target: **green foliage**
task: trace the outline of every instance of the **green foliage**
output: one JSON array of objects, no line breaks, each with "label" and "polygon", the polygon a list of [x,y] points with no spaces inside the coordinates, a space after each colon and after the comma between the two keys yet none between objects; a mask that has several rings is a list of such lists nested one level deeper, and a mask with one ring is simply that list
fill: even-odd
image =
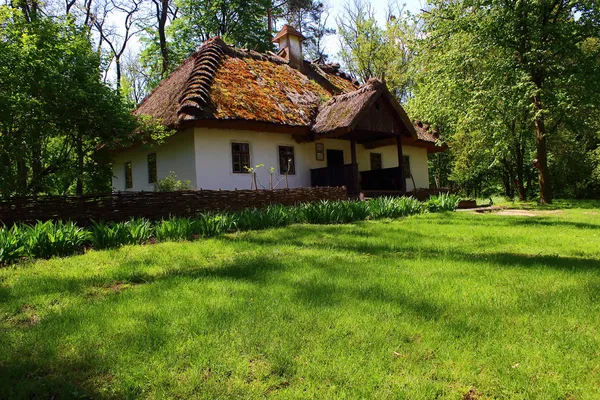
[{"label": "green foliage", "polygon": [[399,218],[417,214],[424,212],[425,208],[423,203],[411,197],[404,197],[400,198],[392,197],[380,197],[369,200],[369,209],[370,215],[373,219],[390,218]]},{"label": "green foliage", "polygon": [[[534,193],[539,174],[544,176],[545,197],[549,197],[549,181],[553,181],[556,194],[563,196],[593,194],[589,165],[583,162],[600,144],[599,114],[597,105],[600,101],[600,35],[594,15],[598,12],[594,4],[588,1],[525,0],[509,5],[502,1],[457,1],[433,0],[423,15],[423,30],[418,43],[412,75],[415,79],[408,111],[411,116],[433,123],[449,142],[452,155],[452,171],[449,178],[468,194],[487,195],[500,192],[511,198],[517,193],[522,200]],[[547,157],[550,171],[548,175],[541,161]],[[540,160],[537,170],[531,169],[534,158]]]},{"label": "green foliage", "polygon": [[25,241],[26,236],[23,231],[27,227],[14,225],[10,228],[3,226],[0,227],[0,265],[13,263],[17,262],[28,255],[27,251],[28,247]]},{"label": "green foliage", "polygon": [[116,248],[125,245],[135,245],[147,243],[153,238],[160,242],[190,240],[213,237],[236,231],[260,230],[281,227],[297,223],[320,224],[343,224],[371,219],[392,218],[399,218],[426,212],[453,211],[460,200],[454,195],[442,194],[423,203],[411,197],[386,197],[371,199],[367,201],[333,201],[325,200],[288,207],[276,204],[260,208],[245,209],[237,212],[203,213],[193,218],[173,217],[154,222],[143,219],[132,219],[126,222],[92,222],[88,228],[82,229],[70,222],[65,223],[49,221],[32,226],[20,225],[0,229],[0,264],[14,263],[26,257],[41,258],[70,255],[88,245],[96,249]]},{"label": "green foliage", "polygon": [[340,37],[341,47],[339,54],[347,70],[364,83],[371,78],[385,80],[388,87],[400,100],[405,100],[410,93],[411,79],[409,72],[409,66],[414,56],[411,43],[415,40],[417,34],[416,25],[409,14],[402,8],[394,9],[390,7],[388,11],[385,26],[379,27],[375,11],[368,3],[361,0],[347,3],[342,14],[337,18],[338,32]]},{"label": "green foliage", "polygon": [[318,202],[308,203],[301,206],[300,213],[303,222],[314,224],[336,224],[347,223],[366,219],[368,215],[368,205],[366,202],[354,201],[341,201],[337,202],[331,201],[323,200]]},{"label": "green foliage", "polygon": [[118,223],[109,223],[92,221],[92,224],[90,230],[91,235],[90,239],[94,248],[99,249],[115,248],[121,246],[130,242],[130,235],[127,223],[122,222]]},{"label": "green foliage", "polygon": [[393,221],[386,220],[347,225],[297,225],[193,242],[172,242],[107,251],[93,251],[74,257],[32,263],[22,268],[0,268],[0,397],[9,399],[136,398],[224,398],[331,399],[344,398],[429,400],[434,399],[596,399],[600,393],[598,383],[600,253],[597,245],[600,228],[600,202],[573,202],[560,213],[539,213],[534,217],[465,213],[438,214],[428,213]]},{"label": "green foliage", "polygon": [[147,242],[151,237],[153,233],[152,223],[148,220],[143,218],[141,219],[132,219],[126,223],[127,230],[129,236],[127,244],[142,244]]},{"label": "green foliage", "polygon": [[188,218],[175,218],[173,217],[168,219],[162,220],[157,223],[154,228],[154,232],[155,236],[158,241],[164,241],[171,240],[175,241],[182,240],[188,240],[192,238],[193,233],[192,226],[192,220]]},{"label": "green foliage", "polygon": [[40,222],[32,226],[14,226],[9,229],[5,227],[0,229],[0,264],[14,262],[24,257],[41,258],[50,258],[54,256],[65,256],[73,254],[83,248],[89,241],[89,232],[71,222],[56,222],[49,221],[42,223]]},{"label": "green foliage", "polygon": [[431,196],[424,204],[425,208],[430,212],[435,212],[454,211],[457,207],[461,199],[457,196],[453,194],[445,193],[441,193],[436,196]]},{"label": "green foliage", "polygon": [[175,172],[171,171],[168,176],[162,179],[158,180],[155,186],[155,191],[160,192],[171,192],[175,191],[188,190],[192,182],[188,180],[182,181],[178,180]]},{"label": "green foliage", "polygon": [[286,207],[279,205],[270,205],[262,209],[254,208],[244,210],[235,214],[234,218],[238,229],[242,231],[249,230],[254,230],[265,229],[269,227],[278,227],[287,225],[296,221],[295,217],[297,213],[295,207]]},{"label": "green foliage", "polygon": [[110,191],[110,169],[100,165],[102,160],[95,152],[101,146],[109,147],[116,142],[129,139],[136,125],[135,119],[117,94],[101,81],[99,55],[92,47],[87,28],[76,26],[71,18],[52,18],[39,11],[26,16],[20,7],[0,6],[0,24],[2,31],[0,38],[0,168],[0,195],[43,193],[62,194],[88,191]]},{"label": "green foliage", "polygon": [[236,229],[236,215],[227,213],[203,213],[193,221],[193,232],[200,237],[213,237],[221,234],[230,232]]}]

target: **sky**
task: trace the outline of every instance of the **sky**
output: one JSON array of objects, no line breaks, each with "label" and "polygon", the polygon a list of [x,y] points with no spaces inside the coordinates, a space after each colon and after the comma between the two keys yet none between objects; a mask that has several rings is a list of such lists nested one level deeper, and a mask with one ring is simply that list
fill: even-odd
[{"label": "sky", "polygon": [[[330,7],[330,16],[328,20],[328,26],[336,29],[336,18],[343,10],[343,5],[349,0],[325,0],[326,4]],[[388,0],[371,0],[369,1],[376,13],[376,17],[381,27],[385,25],[385,14],[388,4]],[[329,54],[331,59],[335,61],[339,61],[336,56],[340,48],[339,38],[335,35],[331,35],[325,39],[325,45],[326,53]],[[414,14],[424,7],[425,1],[423,0],[398,0],[400,5],[404,5],[406,10]]]}]

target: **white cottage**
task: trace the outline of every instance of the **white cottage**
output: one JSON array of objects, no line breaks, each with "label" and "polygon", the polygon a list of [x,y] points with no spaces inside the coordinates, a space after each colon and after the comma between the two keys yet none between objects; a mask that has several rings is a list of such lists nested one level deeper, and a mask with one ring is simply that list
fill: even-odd
[{"label": "white cottage", "polygon": [[[260,164],[265,165],[256,172],[260,186],[269,187],[269,168],[275,168],[273,181],[278,182],[287,174],[289,187],[329,186],[346,186],[350,194],[371,190],[384,191],[407,191],[429,187],[427,154],[445,150],[445,146],[436,146],[436,137],[420,124],[413,125],[403,109],[382,82],[374,79],[359,87],[338,66],[305,61],[302,56],[302,35],[287,24],[272,40],[279,45],[279,53],[261,53],[230,47],[219,38],[208,40],[163,81],[140,105],[134,113],[151,115],[177,132],[160,144],[135,146],[121,150],[114,155],[112,184],[115,191],[152,191],[155,183],[173,171],[179,180],[190,180],[192,189],[250,189],[251,181],[248,169]],[[283,180],[278,187],[284,187]]]}]

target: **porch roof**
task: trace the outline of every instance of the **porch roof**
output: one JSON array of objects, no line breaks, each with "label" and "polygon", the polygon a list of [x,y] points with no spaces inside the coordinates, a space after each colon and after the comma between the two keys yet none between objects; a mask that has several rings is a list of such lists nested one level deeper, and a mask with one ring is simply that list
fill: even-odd
[{"label": "porch roof", "polygon": [[[417,133],[407,114],[383,82],[373,78],[355,91],[335,96],[320,107],[315,123],[311,128],[317,138],[330,137],[340,137],[356,129],[360,122],[367,114],[371,108],[380,97],[384,97],[392,108],[395,115],[402,124],[402,136],[411,137],[417,139]],[[378,136],[378,138],[367,139],[366,134],[364,140],[370,141],[399,136],[397,132],[370,132],[371,136]]]}]

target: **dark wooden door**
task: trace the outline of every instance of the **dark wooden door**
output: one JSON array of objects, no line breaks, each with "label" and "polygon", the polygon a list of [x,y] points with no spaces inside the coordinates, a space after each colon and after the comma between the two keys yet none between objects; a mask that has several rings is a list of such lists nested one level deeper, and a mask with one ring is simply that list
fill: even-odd
[{"label": "dark wooden door", "polygon": [[327,165],[328,167],[339,166],[344,165],[344,155],[343,150],[334,150],[328,149],[327,152]]}]

